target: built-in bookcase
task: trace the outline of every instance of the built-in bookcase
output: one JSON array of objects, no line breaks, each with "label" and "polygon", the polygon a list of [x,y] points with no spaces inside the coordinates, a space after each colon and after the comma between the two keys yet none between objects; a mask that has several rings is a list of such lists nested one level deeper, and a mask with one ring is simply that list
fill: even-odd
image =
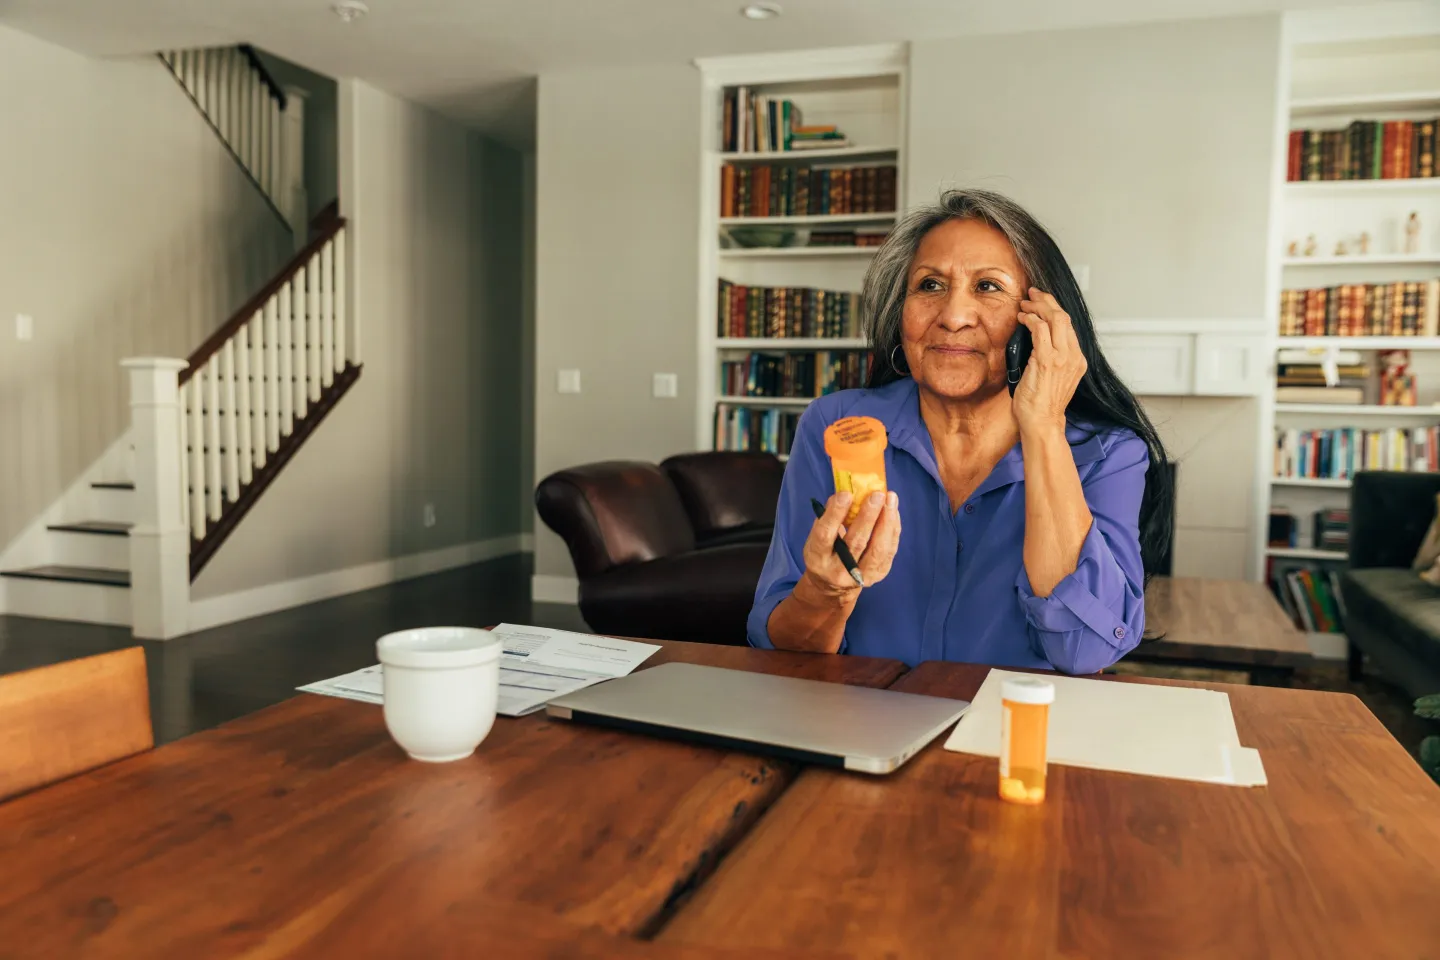
[{"label": "built-in bookcase", "polygon": [[[798,371],[815,382],[837,380],[824,371],[855,370],[850,355],[865,349],[853,300],[877,247],[844,244],[845,235],[855,233],[859,242],[878,242],[904,208],[906,51],[902,44],[702,60],[702,184],[698,320],[699,328],[697,445],[703,449],[726,448],[771,449],[784,455],[796,418],[808,403],[806,385],[793,380]],[[847,143],[808,150],[726,150],[725,120],[753,98],[768,123],[767,101],[793,104],[806,126],[835,125]],[[893,167],[893,203],[876,204],[875,188],[886,176],[872,171]],[[749,390],[736,390],[735,365],[753,361],[757,375]],[[754,190],[737,209],[735,190],[741,182]],[[804,182],[809,203],[797,204],[797,184]],[[826,189],[831,205],[815,202],[817,191]],[[722,216],[722,192],[729,190],[731,198]],[[746,445],[735,432],[744,420]],[[782,396],[755,396],[767,388]],[[804,353],[811,358],[798,363],[792,355]],[[766,216],[755,216],[763,200]],[[789,189],[790,203],[778,198]]]},{"label": "built-in bookcase", "polygon": [[[1295,609],[1297,590],[1285,580],[1287,571],[1307,571],[1309,582],[1321,583],[1321,608],[1334,601],[1332,571],[1344,566],[1345,552],[1335,536],[1315,527],[1317,514],[1347,507],[1351,469],[1334,469],[1333,458],[1378,440],[1410,444],[1407,468],[1416,468],[1413,444],[1432,444],[1440,410],[1440,336],[1425,336],[1423,306],[1401,331],[1375,329],[1375,316],[1355,313],[1365,301],[1365,286],[1408,284],[1422,288],[1440,276],[1440,177],[1395,176],[1293,181],[1292,131],[1353,131],[1343,148],[1347,159],[1352,145],[1369,146],[1351,124],[1405,121],[1418,125],[1440,119],[1440,36],[1404,36],[1288,36],[1283,58],[1283,94],[1271,237],[1272,319],[1276,333],[1277,365],[1302,356],[1370,371],[1358,397],[1353,390],[1280,401],[1272,381],[1265,396],[1262,436],[1272,447],[1261,463],[1269,478],[1263,489],[1269,508],[1287,510],[1295,519],[1295,543],[1273,546],[1263,524],[1259,549],[1268,578],[1290,588],[1287,609]],[[1338,336],[1334,315],[1328,328],[1296,330],[1293,301],[1287,310],[1285,292],[1325,288],[1350,310],[1347,329],[1364,335]],[[1382,350],[1407,349],[1417,388],[1414,407],[1382,406],[1377,383]],[[1325,445],[1320,476],[1295,475],[1293,451],[1310,438]],[[1417,250],[1407,251],[1405,225],[1412,210],[1422,223]],[[1368,233],[1368,249],[1360,253],[1356,238]],[[1309,256],[1303,252],[1312,235],[1317,249]],[[1333,513],[1320,523],[1334,528]],[[1331,155],[1328,164],[1346,163]]]}]

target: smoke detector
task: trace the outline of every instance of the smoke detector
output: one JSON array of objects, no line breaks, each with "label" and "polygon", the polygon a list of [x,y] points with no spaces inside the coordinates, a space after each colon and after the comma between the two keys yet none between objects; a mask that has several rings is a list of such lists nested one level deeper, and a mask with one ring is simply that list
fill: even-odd
[{"label": "smoke detector", "polygon": [[369,11],[368,5],[362,0],[337,0],[332,5],[331,10],[345,23],[352,23],[364,17]]},{"label": "smoke detector", "polygon": [[753,20],[768,20],[777,18],[782,14],[782,9],[778,3],[768,2],[762,2],[749,5],[742,8],[741,13],[745,18]]}]

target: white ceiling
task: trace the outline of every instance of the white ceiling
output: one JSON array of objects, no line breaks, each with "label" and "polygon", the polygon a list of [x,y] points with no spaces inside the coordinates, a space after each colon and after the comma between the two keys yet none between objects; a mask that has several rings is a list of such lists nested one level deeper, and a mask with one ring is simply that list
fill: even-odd
[{"label": "white ceiling", "polygon": [[[786,13],[776,21],[753,22],[738,15],[744,0],[369,0],[370,15],[357,23],[345,25],[330,11],[330,0],[0,0],[0,22],[81,52],[98,55],[146,54],[157,50],[249,42],[327,75],[358,77],[388,91],[431,106],[517,146],[529,146],[534,136],[534,77],[545,72],[663,62],[687,62],[695,57],[1157,20],[1254,14],[1306,7],[1352,5],[1363,0],[859,0],[781,0]],[[1017,69],[1023,65],[1023,48],[1017,50]]]}]

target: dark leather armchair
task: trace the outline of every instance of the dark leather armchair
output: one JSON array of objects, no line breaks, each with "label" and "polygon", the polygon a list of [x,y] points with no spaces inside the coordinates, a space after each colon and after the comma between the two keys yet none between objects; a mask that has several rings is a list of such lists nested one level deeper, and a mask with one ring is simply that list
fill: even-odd
[{"label": "dark leather armchair", "polygon": [[579,603],[582,616],[594,631],[617,635],[744,645],[747,619],[773,527],[783,465],[770,454],[706,453],[672,457],[659,467],[643,462],[611,461],[557,471],[539,484],[535,497],[541,519],[566,541],[579,578]]}]

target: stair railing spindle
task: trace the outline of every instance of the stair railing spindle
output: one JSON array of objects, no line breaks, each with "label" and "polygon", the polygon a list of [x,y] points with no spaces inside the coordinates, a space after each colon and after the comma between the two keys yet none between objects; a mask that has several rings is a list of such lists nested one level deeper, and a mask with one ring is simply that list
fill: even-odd
[{"label": "stair railing spindle", "polygon": [[294,377],[292,384],[294,395],[295,416],[298,420],[306,415],[308,408],[308,393],[306,383],[307,362],[306,349],[306,316],[308,268],[308,263],[296,272],[292,320],[292,343],[294,354]]},{"label": "stair railing spindle", "polygon": [[334,240],[323,246],[320,257],[321,277],[320,289],[321,303],[321,382],[326,389],[333,383],[335,370],[334,253]]},{"label": "stair railing spindle", "polygon": [[307,315],[307,377],[308,395],[310,403],[318,403],[321,396],[321,361],[322,357],[321,338],[321,300],[320,289],[322,280],[321,269],[321,257],[318,253],[310,261],[308,268],[309,277]]},{"label": "stair railing spindle", "polygon": [[251,328],[259,324],[253,320],[239,330],[235,339],[236,386],[237,404],[234,412],[238,438],[238,471],[240,484],[247,484],[251,482],[253,457],[251,404],[252,379],[250,369],[251,350],[249,341]]},{"label": "stair railing spindle", "polygon": [[292,433],[295,414],[294,405],[292,340],[293,322],[294,280],[285,283],[280,292],[278,326],[280,331],[278,348],[280,362],[279,397],[281,414],[280,430],[281,436],[288,436]]},{"label": "stair railing spindle", "polygon": [[278,324],[281,299],[284,289],[265,304],[265,332],[266,370],[265,391],[266,436],[265,447],[267,453],[275,453],[278,449],[281,430],[282,405],[280,395],[280,354]]}]

